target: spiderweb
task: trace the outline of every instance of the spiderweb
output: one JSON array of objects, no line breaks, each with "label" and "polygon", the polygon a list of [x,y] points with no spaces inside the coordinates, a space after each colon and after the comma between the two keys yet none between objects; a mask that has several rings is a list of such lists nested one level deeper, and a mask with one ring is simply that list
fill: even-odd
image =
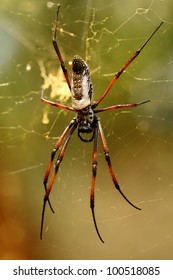
[{"label": "spiderweb", "polygon": [[133,53],[145,40],[162,20],[166,22],[143,51],[117,82],[100,107],[104,107],[115,104],[129,103],[151,99],[151,102],[134,109],[102,113],[100,116],[109,148],[112,161],[118,180],[124,192],[133,203],[142,208],[140,212],[129,206],[115,190],[106,165],[100,142],[99,146],[95,209],[99,230],[106,244],[101,244],[94,230],[89,204],[91,177],[91,164],[92,144],[83,143],[74,135],[67,150],[51,194],[51,200],[56,212],[54,216],[47,207],[46,211],[43,242],[39,241],[39,232],[43,192],[42,180],[54,145],[63,130],[75,114],[53,108],[40,102],[41,89],[45,89],[45,96],[49,99],[70,105],[70,95],[59,67],[58,61],[51,44],[53,26],[56,8],[55,2],[47,1],[14,1],[2,0],[0,4],[0,18],[1,48],[0,57],[1,125],[1,170],[0,209],[1,213],[0,254],[2,259],[52,259],[172,259],[173,255],[172,197],[173,189],[172,171],[173,135],[172,85],[173,81],[172,39],[173,5],[171,0],[157,0],[103,1],[99,0],[73,1],[60,1],[61,7],[58,31],[58,42],[67,67],[74,54],[82,56],[89,65],[94,88],[94,100],[98,99],[106,88],[113,76]]}]

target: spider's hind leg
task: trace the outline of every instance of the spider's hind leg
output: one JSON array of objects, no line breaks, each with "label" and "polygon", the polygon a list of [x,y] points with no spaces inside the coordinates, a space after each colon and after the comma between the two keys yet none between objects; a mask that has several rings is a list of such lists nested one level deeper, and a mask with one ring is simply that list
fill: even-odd
[{"label": "spider's hind leg", "polygon": [[[47,201],[52,212],[52,213],[56,213],[55,212],[51,204],[49,197],[48,196]],[[46,184],[44,180],[43,185],[44,183],[45,193],[47,192],[47,181]]]},{"label": "spider's hind leg", "polygon": [[105,154],[105,158],[108,165],[111,176],[114,184],[116,188],[123,197],[130,205],[138,210],[142,210],[141,209],[133,204],[124,194],[120,188],[119,184],[118,183],[113,169],[112,166],[111,162],[108,148],[106,142],[103,131],[101,125],[100,121],[98,121],[99,131],[101,138],[102,146]]},{"label": "spider's hind leg", "polygon": [[99,232],[96,221],[94,209],[94,204],[95,194],[94,196],[95,190],[95,186],[97,170],[97,156],[98,138],[98,123],[96,120],[96,123],[93,134],[94,136],[94,143],[92,159],[92,182],[91,187],[90,202],[90,206],[92,213],[94,224],[97,234],[102,243],[104,243],[104,242]]},{"label": "spider's hind leg", "polygon": [[[43,203],[42,214],[40,232],[40,239],[42,239],[43,231],[44,218],[46,205],[47,201],[49,205],[53,213],[54,213],[54,211],[51,205],[49,198],[50,193],[55,179],[60,165],[64,156],[67,146],[73,133],[77,126],[76,118],[74,118],[66,128],[64,131],[56,144],[56,145],[51,154],[51,157],[45,174],[44,181],[43,181],[45,189],[45,193]],[[56,159],[54,171],[51,178],[49,183],[47,187],[47,184],[48,180],[53,162],[55,155],[64,140],[65,140],[65,143],[63,145],[60,153],[57,160]]]}]

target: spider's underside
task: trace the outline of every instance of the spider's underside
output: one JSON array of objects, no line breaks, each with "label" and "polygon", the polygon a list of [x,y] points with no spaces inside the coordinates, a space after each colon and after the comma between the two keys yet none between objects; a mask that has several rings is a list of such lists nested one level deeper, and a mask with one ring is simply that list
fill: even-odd
[{"label": "spider's underside", "polygon": [[[96,114],[102,112],[124,108],[131,108],[149,102],[149,100],[141,102],[129,104],[115,105],[97,110],[96,108],[106,96],[115,82],[134,59],[139,55],[141,51],[153,36],[163,23],[162,21],[160,24],[143,44],[125,64],[122,68],[113,78],[108,87],[98,101],[93,102],[93,89],[89,69],[85,61],[79,56],[75,55],[72,62],[72,78],[70,83],[69,77],[56,40],[57,25],[60,6],[59,4],[58,7],[57,14],[53,36],[53,45],[58,57],[67,83],[72,96],[72,107],[50,101],[44,98],[42,93],[41,101],[53,106],[63,109],[75,112],[76,115],[65,129],[55,146],[51,154],[51,157],[45,174],[44,181],[45,193],[43,205],[41,224],[40,237],[42,240],[44,218],[46,203],[48,203],[53,213],[54,211],[50,203],[49,196],[60,165],[73,132],[77,129],[79,138],[84,142],[93,142],[92,167],[92,177],[90,199],[90,206],[96,231],[100,240],[104,243],[97,226],[94,209],[94,197],[97,168],[97,159],[98,137],[100,137],[105,158],[115,187],[128,203],[136,209],[142,210],[132,203],[131,203],[121,190],[116,178],[116,176],[112,166],[108,148],[106,142],[100,121]],[[61,150],[55,163],[53,174],[48,183],[50,173],[55,155],[61,146]]]}]

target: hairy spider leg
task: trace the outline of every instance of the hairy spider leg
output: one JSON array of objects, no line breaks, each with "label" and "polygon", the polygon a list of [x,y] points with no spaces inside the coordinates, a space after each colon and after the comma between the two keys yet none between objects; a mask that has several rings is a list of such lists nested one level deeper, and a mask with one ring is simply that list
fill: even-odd
[{"label": "hairy spider leg", "polygon": [[58,8],[56,13],[55,26],[54,30],[53,35],[52,43],[56,53],[60,62],[61,66],[63,72],[67,83],[70,91],[71,91],[71,85],[67,70],[64,62],[59,49],[57,42],[57,29],[58,17],[60,8],[60,4],[58,4]]},{"label": "hairy spider leg", "polygon": [[94,223],[96,231],[98,235],[98,236],[102,243],[104,243],[104,242],[99,232],[96,221],[94,209],[95,191],[95,186],[97,171],[97,158],[98,140],[98,123],[97,121],[94,130],[94,142],[92,158],[92,181],[91,185],[90,202],[90,206],[92,213]]},{"label": "hairy spider leg", "polygon": [[124,65],[121,69],[121,70],[118,71],[113,78],[106,90],[103,94],[99,99],[99,100],[95,102],[94,107],[95,108],[99,105],[101,101],[102,103],[102,101],[106,96],[114,84],[118,79],[124,71],[135,59],[141,52],[142,50],[154,35],[158,30],[164,22],[162,21],[154,31],[142,45],[133,55]]},{"label": "hairy spider leg", "polygon": [[98,113],[107,111],[111,110],[115,110],[125,108],[137,107],[137,106],[150,102],[150,100],[146,100],[146,101],[139,102],[130,104],[124,104],[114,105],[107,107],[96,110],[94,110],[94,113]]},{"label": "hairy spider leg", "polygon": [[113,181],[115,187],[123,197],[130,205],[139,210],[140,210],[142,209],[136,206],[131,202],[130,201],[124,194],[120,188],[120,187],[118,183],[116,178],[115,173],[112,166],[110,157],[108,148],[106,142],[105,138],[100,121],[98,119],[98,124],[100,136],[101,138],[102,146],[105,156],[106,161],[108,165],[109,171]]},{"label": "hairy spider leg", "polygon": [[[45,177],[44,182],[45,190],[45,194],[43,202],[42,215],[41,222],[40,235],[40,239],[42,239],[43,227],[46,202],[49,201],[49,195],[51,191],[55,178],[59,169],[59,167],[62,161],[68,144],[71,137],[73,133],[77,127],[77,123],[76,119],[73,119],[63,133],[60,138],[58,142],[51,155],[51,159],[48,166]],[[62,142],[66,135],[67,135],[65,142],[63,146],[55,164],[54,171],[51,178],[49,184],[47,189],[47,182],[50,172],[52,164],[54,157]],[[52,206],[51,209],[52,211]],[[67,134],[68,132],[68,136]]]}]

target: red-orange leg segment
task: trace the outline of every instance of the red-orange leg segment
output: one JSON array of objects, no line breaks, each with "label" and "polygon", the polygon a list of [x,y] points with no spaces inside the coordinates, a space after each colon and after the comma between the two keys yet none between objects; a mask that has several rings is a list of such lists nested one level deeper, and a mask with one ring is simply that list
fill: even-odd
[{"label": "red-orange leg segment", "polygon": [[111,110],[115,110],[125,108],[129,108],[136,107],[143,104],[150,102],[150,100],[146,100],[146,101],[139,102],[137,103],[127,104],[113,105],[109,107],[102,108],[97,110],[94,110],[94,113],[98,113],[107,111]]},{"label": "red-orange leg segment", "polygon": [[71,107],[58,103],[48,100],[44,98],[44,90],[42,90],[41,99],[41,101],[52,106],[58,107],[58,108],[67,110],[75,112],[75,110]]}]

